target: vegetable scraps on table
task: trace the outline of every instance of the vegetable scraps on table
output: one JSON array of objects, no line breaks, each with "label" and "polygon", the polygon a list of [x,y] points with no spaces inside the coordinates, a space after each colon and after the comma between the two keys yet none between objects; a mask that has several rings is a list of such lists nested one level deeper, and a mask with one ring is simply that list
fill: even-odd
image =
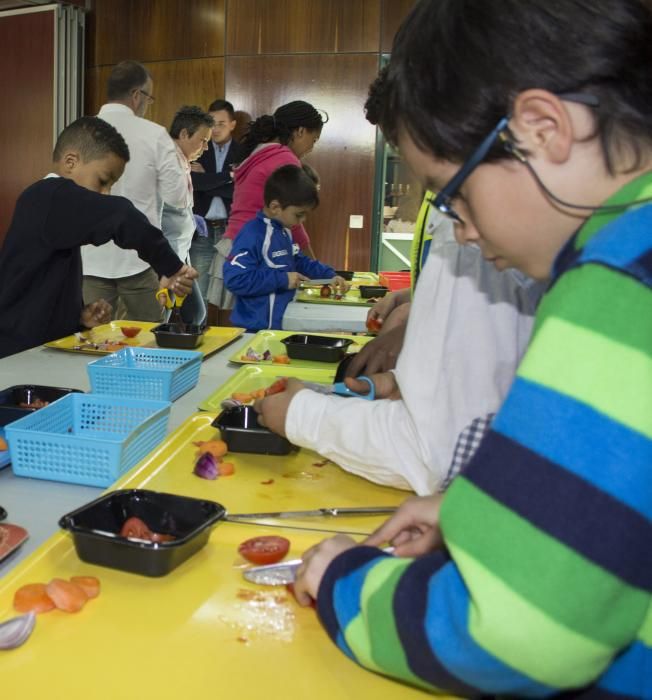
[{"label": "vegetable scraps on table", "polygon": [[201,478],[210,480],[214,480],[221,476],[230,476],[236,471],[233,463],[223,462],[222,459],[226,454],[228,449],[226,443],[221,440],[211,440],[209,441],[199,441],[192,443],[198,447],[197,457],[193,471],[193,473]]}]

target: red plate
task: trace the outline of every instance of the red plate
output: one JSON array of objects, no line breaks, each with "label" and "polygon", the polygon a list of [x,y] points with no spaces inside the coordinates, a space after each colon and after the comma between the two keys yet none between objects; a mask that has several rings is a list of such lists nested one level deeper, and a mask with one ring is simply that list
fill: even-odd
[{"label": "red plate", "polygon": [[2,523],[0,526],[0,560],[5,558],[23,544],[28,538],[28,533],[24,528],[10,524]]}]

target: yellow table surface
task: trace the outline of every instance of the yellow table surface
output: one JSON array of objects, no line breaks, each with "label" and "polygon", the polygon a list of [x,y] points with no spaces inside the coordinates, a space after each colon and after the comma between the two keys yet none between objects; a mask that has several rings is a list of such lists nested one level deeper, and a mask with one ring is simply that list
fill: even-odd
[{"label": "yellow table surface", "polygon": [[[135,347],[158,348],[155,337],[150,330],[160,324],[149,322],[122,320],[98,326],[83,332],[83,336],[92,342],[98,344],[108,341],[119,341],[124,343],[126,347]],[[206,328],[203,340],[195,350],[203,353],[205,358],[216,352],[243,334],[245,329],[237,327],[220,327],[210,326]],[[75,349],[81,342],[74,334],[45,344],[48,348],[81,354],[87,354],[101,356],[109,354],[116,350],[102,350],[90,348]],[[138,327],[142,329],[140,333],[133,338],[126,338],[121,331],[121,327]]]},{"label": "yellow table surface", "polygon": [[[60,531],[0,581],[0,621],[11,617],[13,592],[23,584],[86,574],[100,577],[103,593],[76,615],[55,611],[40,615],[31,638],[19,649],[0,652],[0,687],[5,698],[53,698],[106,700],[177,699],[224,696],[241,699],[399,699],[425,697],[422,692],[368,672],[350,661],[331,643],[312,609],[299,608],[283,587],[271,588],[257,587],[241,578],[244,563],[237,554],[238,543],[254,535],[277,533],[287,537],[293,542],[289,556],[297,556],[324,536],[322,532],[220,522],[204,548],[165,577],[150,578],[86,564],[78,560],[70,535]],[[214,413],[199,413],[189,418],[151,455],[116,484],[115,488],[145,488],[216,500],[233,513],[312,508],[320,506],[395,505],[404,500],[405,493],[379,486],[347,474],[334,465],[313,466],[323,461],[307,450],[287,457],[229,454],[237,473],[213,482],[193,476],[194,440],[215,438]],[[383,518],[353,517],[304,521],[296,525],[368,532],[381,522]]]}]

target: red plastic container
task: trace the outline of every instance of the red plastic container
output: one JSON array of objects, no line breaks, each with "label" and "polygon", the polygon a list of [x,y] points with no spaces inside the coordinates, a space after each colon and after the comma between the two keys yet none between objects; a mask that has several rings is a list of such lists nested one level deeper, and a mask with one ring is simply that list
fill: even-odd
[{"label": "red plastic container", "polygon": [[411,287],[411,273],[408,271],[403,272],[393,271],[385,271],[383,272],[379,272],[379,280],[380,284],[386,286],[391,291],[395,291],[406,288]]}]

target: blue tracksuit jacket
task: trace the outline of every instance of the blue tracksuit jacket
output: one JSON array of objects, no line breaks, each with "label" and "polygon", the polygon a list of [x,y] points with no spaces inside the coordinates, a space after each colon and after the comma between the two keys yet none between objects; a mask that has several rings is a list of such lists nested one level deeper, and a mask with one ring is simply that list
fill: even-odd
[{"label": "blue tracksuit jacket", "polygon": [[298,245],[294,244],[290,233],[280,222],[269,218],[260,210],[256,217],[243,226],[235,239],[231,253],[224,264],[223,272],[225,285],[236,297],[234,309],[231,315],[232,323],[253,332],[263,329],[281,329],[283,315],[288,304],[294,298],[295,290],[288,288],[287,272],[296,271],[312,279],[331,278],[336,274],[333,268],[311,259],[299,252]]}]

